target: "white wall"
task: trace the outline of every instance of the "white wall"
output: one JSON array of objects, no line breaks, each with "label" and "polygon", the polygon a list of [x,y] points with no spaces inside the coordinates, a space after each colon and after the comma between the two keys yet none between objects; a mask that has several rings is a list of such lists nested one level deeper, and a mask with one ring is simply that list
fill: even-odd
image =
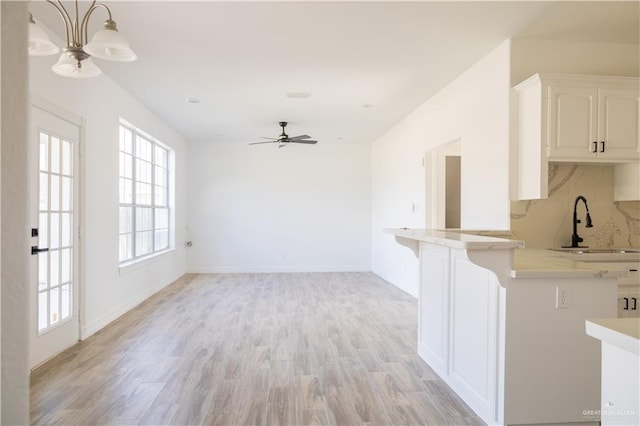
[{"label": "white wall", "polygon": [[1,358],[1,384],[0,423],[4,425],[21,425],[29,423],[28,337],[28,288],[29,236],[27,218],[27,118],[27,30],[24,19],[27,14],[26,2],[4,2],[0,3],[0,30],[1,54],[0,65],[1,97],[0,136],[2,163],[1,168],[2,182],[1,241],[2,246],[1,269]]},{"label": "white wall", "polygon": [[[82,332],[83,337],[90,335],[184,273],[186,266],[186,253],[184,247],[184,234],[186,195],[186,144],[182,137],[170,128],[104,74],[96,78],[84,80],[78,80],[61,77],[51,72],[50,67],[57,57],[32,57],[30,61],[30,74],[31,94],[84,118],[86,124],[81,152],[82,172],[81,190],[82,216],[81,266]],[[176,250],[123,271],[118,268],[118,126],[120,116],[174,149],[176,156]],[[127,67],[126,62],[117,66]]]},{"label": "white wall", "polygon": [[315,145],[293,145],[280,149],[274,144],[250,146],[246,143],[216,143],[190,141],[188,145],[188,229],[188,237],[193,243],[188,256],[188,271],[193,272],[242,272],[370,270],[370,147],[361,145],[319,143]]},{"label": "white wall", "polygon": [[[460,139],[462,160],[461,227],[469,229],[509,229],[508,177],[509,173],[508,158],[509,147],[508,126],[510,78],[509,71],[510,44],[507,40],[491,52],[375,142],[372,147],[372,196],[373,202],[372,225],[372,268],[374,272],[411,294],[417,295],[418,271],[417,259],[410,250],[397,244],[393,237],[382,233],[382,229],[390,227],[425,227],[425,216],[425,171],[422,165],[422,158],[427,150]],[[414,214],[411,206],[415,203],[419,207]]]},{"label": "white wall", "polygon": [[511,79],[512,85],[516,85],[536,73],[562,73],[596,75],[633,76],[640,76],[640,49],[638,45],[625,44],[575,42],[523,39],[512,39],[512,54]]}]

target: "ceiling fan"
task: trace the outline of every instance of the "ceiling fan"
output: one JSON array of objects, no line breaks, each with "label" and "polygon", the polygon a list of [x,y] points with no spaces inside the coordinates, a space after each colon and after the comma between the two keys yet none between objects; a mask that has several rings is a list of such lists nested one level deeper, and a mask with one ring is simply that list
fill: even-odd
[{"label": "ceiling fan", "polygon": [[315,140],[311,140],[309,135],[302,135],[290,137],[285,133],[285,128],[288,123],[283,121],[284,122],[278,122],[282,129],[282,133],[277,138],[273,138],[263,137],[263,139],[269,139],[268,141],[260,142],[254,142],[249,145],[259,144],[272,143],[278,143],[278,149],[286,146],[291,143],[315,144],[319,141]]}]

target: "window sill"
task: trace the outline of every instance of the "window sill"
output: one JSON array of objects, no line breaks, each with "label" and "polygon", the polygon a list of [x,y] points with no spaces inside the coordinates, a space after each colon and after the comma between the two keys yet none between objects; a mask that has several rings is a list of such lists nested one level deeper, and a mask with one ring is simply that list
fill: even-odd
[{"label": "window sill", "polygon": [[162,257],[166,255],[175,251],[175,247],[174,247],[143,257],[130,261],[119,264],[119,274],[124,275],[139,269],[146,267],[151,264],[160,261]]}]

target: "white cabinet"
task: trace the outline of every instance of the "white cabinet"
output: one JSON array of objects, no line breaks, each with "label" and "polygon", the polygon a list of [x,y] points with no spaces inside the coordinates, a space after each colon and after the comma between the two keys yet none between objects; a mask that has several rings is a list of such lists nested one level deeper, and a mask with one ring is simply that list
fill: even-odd
[{"label": "white cabinet", "polygon": [[437,371],[446,371],[448,352],[448,330],[449,326],[448,319],[449,293],[447,285],[449,276],[449,259],[450,251],[449,247],[420,244],[421,281],[419,291],[418,353]]},{"label": "white cabinet", "polygon": [[640,387],[637,382],[640,375],[640,321],[633,318],[620,319],[610,318],[586,320],[586,333],[595,338],[601,340],[601,410],[601,425],[640,425]]},{"label": "white cabinet", "polygon": [[573,161],[598,162],[627,161],[640,158],[638,125],[639,121],[639,98],[636,90],[632,88],[624,89],[601,89],[593,87],[578,87],[567,85],[549,85],[548,90],[549,122],[547,149],[547,159],[551,161]]},{"label": "white cabinet", "polygon": [[[511,199],[539,199],[548,197],[548,161],[583,163],[610,163],[614,164],[631,163],[640,164],[640,79],[632,77],[604,77],[552,74],[537,74],[515,87],[512,120],[513,176]],[[616,182],[616,186],[627,188],[620,199],[633,199],[636,190],[623,182]],[[629,176],[627,172],[616,174],[616,178]]]},{"label": "white cabinet", "polygon": [[624,287],[620,286],[618,292],[618,318],[640,318],[640,288],[636,287]]}]

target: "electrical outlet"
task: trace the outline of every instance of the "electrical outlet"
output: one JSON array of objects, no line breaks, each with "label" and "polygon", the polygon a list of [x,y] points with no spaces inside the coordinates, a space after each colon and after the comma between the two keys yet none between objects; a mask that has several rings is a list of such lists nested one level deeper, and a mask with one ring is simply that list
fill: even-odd
[{"label": "electrical outlet", "polygon": [[567,288],[561,287],[556,287],[556,308],[559,309],[568,308],[569,306],[569,291]]}]

